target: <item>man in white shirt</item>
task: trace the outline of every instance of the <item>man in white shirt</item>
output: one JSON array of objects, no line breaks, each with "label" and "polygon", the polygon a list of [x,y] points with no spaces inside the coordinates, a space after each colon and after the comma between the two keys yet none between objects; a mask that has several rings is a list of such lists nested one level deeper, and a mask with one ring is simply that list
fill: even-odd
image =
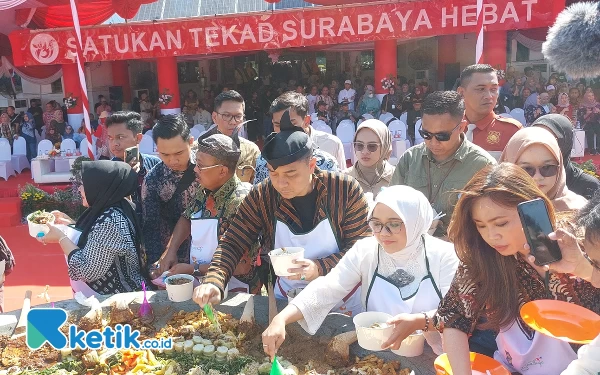
[{"label": "man in white shirt", "polygon": [[194,124],[200,124],[204,125],[207,129],[213,123],[211,114],[206,110],[204,105],[202,104],[204,103],[199,103],[197,110],[194,116]]},{"label": "man in white shirt", "polygon": [[345,88],[339,92],[338,99],[338,103],[341,103],[345,101],[348,101],[349,105],[349,110],[352,111],[354,110],[354,103],[356,94],[355,90],[351,88],[352,82],[351,84],[351,80],[346,80],[345,83]]},{"label": "man in white shirt", "polygon": [[318,88],[316,85],[312,85],[314,86],[311,86],[310,92],[306,97],[308,101],[308,113],[307,113],[309,116],[316,112],[316,106],[317,100]]}]

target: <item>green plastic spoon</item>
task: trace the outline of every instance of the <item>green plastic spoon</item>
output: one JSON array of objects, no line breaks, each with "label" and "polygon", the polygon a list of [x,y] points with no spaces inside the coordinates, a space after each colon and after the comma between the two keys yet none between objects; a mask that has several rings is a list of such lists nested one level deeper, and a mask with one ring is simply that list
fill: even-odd
[{"label": "green plastic spoon", "polygon": [[283,375],[284,373],[284,369],[279,362],[277,358],[277,356],[275,356],[273,361],[272,363],[272,367],[270,373],[270,375]]},{"label": "green plastic spoon", "polygon": [[219,325],[217,320],[215,317],[211,304],[205,304],[204,307],[204,311],[207,316],[209,320],[215,327],[219,328]]}]

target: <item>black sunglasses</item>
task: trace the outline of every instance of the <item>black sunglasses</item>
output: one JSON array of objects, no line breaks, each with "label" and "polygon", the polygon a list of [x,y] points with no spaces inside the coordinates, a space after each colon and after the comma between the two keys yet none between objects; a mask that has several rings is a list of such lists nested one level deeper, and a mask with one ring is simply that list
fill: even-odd
[{"label": "black sunglasses", "polygon": [[440,142],[445,142],[449,140],[453,132],[459,127],[462,122],[461,120],[451,131],[447,132],[432,133],[421,129],[418,130],[420,135],[426,140],[430,140],[434,137]]},{"label": "black sunglasses", "polygon": [[540,175],[544,177],[549,177],[556,176],[558,172],[558,165],[544,165],[546,166],[539,167],[539,168],[531,166],[522,166],[521,168],[528,174],[532,177],[534,177],[537,171],[539,171]]},{"label": "black sunglasses", "polygon": [[[375,143],[367,143],[366,146],[368,151],[372,153],[376,152],[381,144]],[[354,147],[355,151],[359,152],[363,151],[364,147],[365,147],[365,143],[361,142],[354,142]]]}]

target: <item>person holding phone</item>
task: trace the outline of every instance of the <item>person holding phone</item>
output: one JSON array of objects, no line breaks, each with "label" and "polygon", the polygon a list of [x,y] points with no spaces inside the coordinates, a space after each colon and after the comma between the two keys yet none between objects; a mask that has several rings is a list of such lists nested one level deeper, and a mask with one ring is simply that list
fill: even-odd
[{"label": "person holding phone", "polygon": [[534,264],[528,257],[529,253],[524,246],[526,239],[517,208],[518,204],[539,198],[543,200],[547,208],[550,221],[555,226],[556,216],[554,207],[535,182],[524,170],[511,163],[502,163],[495,166],[489,166],[478,172],[462,191],[449,228],[449,234],[461,262],[449,291],[440,304],[433,320],[436,327],[443,335],[446,352],[455,375],[471,375],[468,340],[468,336],[475,328],[480,317],[486,315],[487,321],[483,327],[497,332],[496,341],[498,348],[493,357],[511,371],[525,375],[558,375],[578,356],[568,343],[535,332],[524,323],[519,314],[520,308],[530,301],[550,298],[570,302],[600,313],[600,291],[588,282],[563,273],[547,273],[545,269]]},{"label": "person holding phone", "polygon": [[[160,163],[160,159],[156,156],[139,153],[138,145],[142,138],[142,132],[143,124],[141,120],[141,115],[135,112],[127,111],[122,111],[114,113],[107,118],[106,124],[108,136],[108,140],[111,154],[114,155],[112,161],[125,161],[138,173],[138,187],[132,196],[132,200],[135,205],[136,214],[142,223],[143,221],[141,194],[142,184],[145,177],[150,170],[156,165]],[[131,157],[135,155],[135,158]]]},{"label": "person holding phone", "polygon": [[509,141],[500,158],[500,162],[508,162],[518,165],[533,178],[539,188],[551,201],[555,210],[562,211],[578,210],[586,204],[587,200],[583,197],[569,190],[566,184],[566,174],[562,155],[556,139],[550,132],[538,127],[529,127],[519,131]]}]

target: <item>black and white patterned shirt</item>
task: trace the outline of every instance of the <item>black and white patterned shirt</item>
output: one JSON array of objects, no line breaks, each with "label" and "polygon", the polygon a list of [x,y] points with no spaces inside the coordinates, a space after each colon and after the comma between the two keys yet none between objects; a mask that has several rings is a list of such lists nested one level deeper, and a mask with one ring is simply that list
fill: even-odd
[{"label": "black and white patterned shirt", "polygon": [[89,233],[87,243],[83,248],[74,250],[68,257],[68,272],[71,279],[76,281],[80,280],[86,282],[92,290],[102,295],[136,291],[141,290],[141,284],[143,280],[140,269],[140,263],[135,242],[135,227],[119,208],[110,207],[97,218]]}]

